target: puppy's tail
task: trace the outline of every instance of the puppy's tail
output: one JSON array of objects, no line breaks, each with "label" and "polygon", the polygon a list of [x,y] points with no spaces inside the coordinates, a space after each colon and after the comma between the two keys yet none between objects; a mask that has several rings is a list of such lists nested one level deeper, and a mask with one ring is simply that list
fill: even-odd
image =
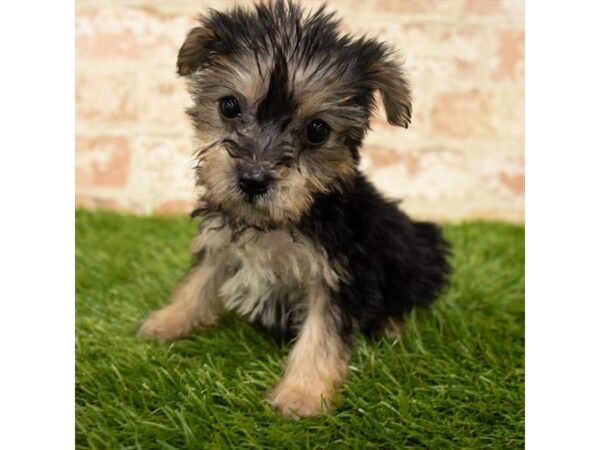
[{"label": "puppy's tail", "polygon": [[415,222],[416,237],[423,244],[419,246],[422,265],[424,271],[423,278],[428,292],[422,298],[427,306],[436,298],[447,284],[452,270],[449,261],[451,254],[451,248],[449,243],[444,237],[441,228],[433,223],[425,222]]}]

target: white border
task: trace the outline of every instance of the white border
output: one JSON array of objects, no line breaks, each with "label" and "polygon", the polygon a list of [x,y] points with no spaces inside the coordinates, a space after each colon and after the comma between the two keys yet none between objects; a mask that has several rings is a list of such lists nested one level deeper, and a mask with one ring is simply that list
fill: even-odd
[{"label": "white border", "polygon": [[600,46],[599,6],[596,2],[526,1],[526,8],[526,285],[526,439],[527,449],[600,449],[600,394],[600,349],[600,294],[600,213],[600,145],[598,135],[600,128],[600,68],[598,55]]},{"label": "white border", "polygon": [[2,417],[0,448],[68,449],[74,446],[74,2],[29,1],[4,3],[0,17],[0,53],[2,60],[0,87],[1,140],[0,159],[0,203],[2,210],[0,245],[2,288],[1,292],[0,337],[2,364],[0,371],[0,406]]}]

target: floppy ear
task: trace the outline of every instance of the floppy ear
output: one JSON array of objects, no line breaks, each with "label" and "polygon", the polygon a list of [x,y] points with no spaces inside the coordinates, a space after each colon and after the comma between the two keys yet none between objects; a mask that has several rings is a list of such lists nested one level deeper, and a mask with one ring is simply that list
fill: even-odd
[{"label": "floppy ear", "polygon": [[411,91],[400,64],[386,56],[373,64],[372,82],[380,92],[383,103],[386,113],[387,119],[390,124],[407,128],[411,121],[412,107]]},{"label": "floppy ear", "polygon": [[390,124],[407,128],[411,120],[412,107],[411,102],[411,94],[408,82],[405,78],[401,64],[395,60],[393,53],[386,45],[373,39],[365,40],[361,38],[358,42],[358,57],[365,75],[367,83],[370,89],[379,90],[386,113],[387,119]]},{"label": "floppy ear", "polygon": [[210,29],[203,27],[195,27],[188,34],[185,41],[179,51],[177,61],[177,73],[181,76],[189,76],[202,66],[208,63],[214,51],[213,45],[214,43],[214,34]]}]

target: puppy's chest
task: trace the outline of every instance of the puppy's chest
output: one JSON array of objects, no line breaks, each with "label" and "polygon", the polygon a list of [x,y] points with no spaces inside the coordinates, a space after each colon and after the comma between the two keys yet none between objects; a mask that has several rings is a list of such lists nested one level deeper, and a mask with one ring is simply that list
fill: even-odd
[{"label": "puppy's chest", "polygon": [[218,231],[210,232],[206,235],[205,246],[209,253],[220,255],[224,265],[224,281],[219,290],[219,294],[227,310],[234,311],[253,322],[257,322],[267,327],[280,329],[285,331],[303,317],[306,309],[306,294],[308,284],[319,277],[323,266],[326,262],[323,255],[310,240],[299,233],[282,230],[263,232],[251,229],[238,236],[233,236],[230,229],[226,227]]}]

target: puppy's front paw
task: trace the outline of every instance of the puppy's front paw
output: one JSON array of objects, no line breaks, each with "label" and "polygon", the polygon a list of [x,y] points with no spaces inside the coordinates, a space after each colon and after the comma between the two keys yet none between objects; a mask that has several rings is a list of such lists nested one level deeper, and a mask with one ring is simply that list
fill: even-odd
[{"label": "puppy's front paw", "polygon": [[191,320],[181,310],[166,308],[156,311],[149,315],[140,325],[137,332],[138,337],[145,339],[155,339],[161,341],[166,341],[175,340],[183,337],[189,333],[193,327]]},{"label": "puppy's front paw", "polygon": [[310,417],[319,415],[332,409],[332,404],[331,395],[318,389],[312,390],[302,387],[294,385],[288,382],[282,381],[279,385],[274,388],[269,395],[269,402],[273,408],[286,417],[298,420],[301,417]]}]

